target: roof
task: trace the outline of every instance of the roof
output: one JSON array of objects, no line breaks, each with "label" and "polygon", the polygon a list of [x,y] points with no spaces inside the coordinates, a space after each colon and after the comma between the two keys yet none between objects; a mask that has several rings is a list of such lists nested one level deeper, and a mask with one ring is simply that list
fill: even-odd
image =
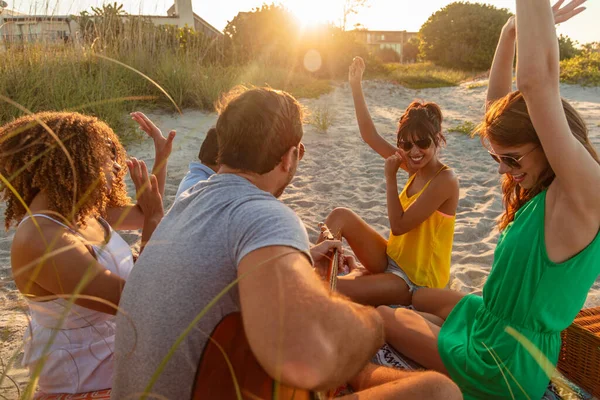
[{"label": "roof", "polygon": [[219,35],[223,35],[223,33],[210,24],[205,20],[199,16],[195,13],[194,14],[194,18],[198,20],[206,27],[210,30]]},{"label": "roof", "polygon": [[[222,35],[222,32],[217,29],[205,20],[195,13],[193,13],[194,19],[196,19],[207,28],[215,33],[215,34]],[[175,13],[175,4],[173,4],[167,11],[168,16],[172,18],[177,16]]]},{"label": "roof", "polygon": [[[0,15],[4,17],[9,16],[13,16],[26,15],[13,9],[3,8],[5,9],[1,9]],[[1,0],[0,1],[1,3]]]},{"label": "roof", "polygon": [[73,18],[69,15],[10,15],[12,16],[3,15],[2,18],[6,21],[65,21],[69,21]]}]

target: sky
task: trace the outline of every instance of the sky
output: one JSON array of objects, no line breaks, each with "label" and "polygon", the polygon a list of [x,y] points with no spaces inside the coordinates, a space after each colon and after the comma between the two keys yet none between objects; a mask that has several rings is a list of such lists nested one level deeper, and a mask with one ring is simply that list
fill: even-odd
[{"label": "sky", "polygon": [[[351,17],[348,24],[349,29],[357,22],[372,30],[397,30],[418,31],[421,25],[434,13],[441,8],[453,2],[453,0],[427,0],[423,1],[405,0],[368,0],[369,7],[361,9],[357,15]],[[240,11],[249,11],[265,2],[264,0],[192,0],[195,13],[199,15],[219,30],[223,30],[227,23]],[[276,2],[284,5],[297,15],[304,24],[328,21],[338,23],[341,19],[344,0],[277,0]],[[586,4],[587,10],[569,21],[557,27],[558,33],[565,34],[581,43],[600,41],[600,28],[597,21],[600,16],[600,0],[588,0]],[[65,14],[74,14],[106,2],[101,0],[6,0],[10,7],[25,13],[34,10],[39,13]],[[134,14],[166,15],[166,10],[172,5],[174,0],[117,0],[118,3],[123,4],[127,12]],[[514,13],[515,7],[515,0],[484,0],[480,1],[501,8],[507,8]],[[272,0],[265,1],[271,4]]]}]

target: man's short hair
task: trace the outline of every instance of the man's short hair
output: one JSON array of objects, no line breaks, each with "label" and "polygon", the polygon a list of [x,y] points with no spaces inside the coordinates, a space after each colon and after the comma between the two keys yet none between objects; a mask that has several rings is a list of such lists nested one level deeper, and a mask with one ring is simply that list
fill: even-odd
[{"label": "man's short hair", "polygon": [[213,166],[218,164],[217,160],[218,158],[218,146],[217,131],[215,127],[210,128],[201,146],[198,157],[201,163]]},{"label": "man's short hair", "polygon": [[288,93],[267,88],[255,88],[249,89],[238,87],[223,96],[217,106],[220,115],[217,122],[217,132],[219,152],[218,163],[235,169],[262,174],[267,173],[272,170],[280,163],[283,156],[290,148],[299,144],[303,135],[302,120],[302,108],[295,98]]}]

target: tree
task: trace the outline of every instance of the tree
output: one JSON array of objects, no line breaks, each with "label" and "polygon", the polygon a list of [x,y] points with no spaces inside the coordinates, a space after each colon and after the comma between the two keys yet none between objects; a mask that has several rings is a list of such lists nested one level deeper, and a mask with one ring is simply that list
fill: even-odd
[{"label": "tree", "polygon": [[227,25],[224,32],[228,41],[227,48],[232,61],[238,63],[245,63],[258,60],[271,64],[291,69],[304,68],[304,58],[309,50],[314,50],[319,53],[321,60],[321,67],[312,74],[319,77],[339,77],[347,75],[348,67],[355,55],[366,56],[367,52],[366,47],[356,39],[354,32],[345,32],[339,27],[328,24],[317,26],[307,30],[300,29],[300,25],[292,13],[280,5],[271,4],[257,8],[250,12],[241,12],[231,21]]},{"label": "tree", "polygon": [[235,61],[245,62],[259,58],[270,61],[279,61],[288,60],[300,33],[299,24],[293,14],[282,6],[273,4],[269,5],[264,4],[261,8],[256,8],[249,12],[240,12],[225,26],[224,33],[229,38],[229,49],[232,53]]},{"label": "tree", "polygon": [[376,51],[375,56],[380,59],[383,63],[397,63],[401,61],[400,56],[394,49],[390,48],[384,48]]},{"label": "tree", "polygon": [[344,0],[343,7],[343,14],[341,27],[342,31],[345,31],[347,26],[347,21],[349,16],[358,13],[360,9],[368,6],[368,0]]},{"label": "tree", "polygon": [[446,67],[475,70],[485,70],[490,67],[501,30],[511,14],[507,9],[499,9],[493,6],[476,3],[455,2],[434,13],[423,25],[420,30],[421,43],[420,47],[421,55],[427,60]]},{"label": "tree", "polygon": [[590,53],[600,53],[600,42],[592,42],[582,45],[583,52]]},{"label": "tree", "polygon": [[100,37],[105,46],[113,43],[119,40],[124,27],[124,18],[128,14],[123,10],[123,5],[116,2],[112,4],[105,4],[101,7],[91,7],[93,15],[86,11],[81,12],[76,19],[81,29],[83,38],[91,42]]},{"label": "tree", "polygon": [[576,47],[578,43],[567,36],[561,34],[558,39],[559,44],[559,48],[560,60],[570,59],[580,54],[581,50],[577,49]]},{"label": "tree", "polygon": [[419,54],[420,41],[419,37],[416,36],[411,38],[408,42],[404,44],[403,49],[403,62],[413,62],[417,61]]}]

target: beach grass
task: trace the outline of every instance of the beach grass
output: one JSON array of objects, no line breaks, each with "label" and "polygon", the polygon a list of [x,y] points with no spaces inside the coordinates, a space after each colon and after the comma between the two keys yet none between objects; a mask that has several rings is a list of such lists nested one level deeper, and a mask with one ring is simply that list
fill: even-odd
[{"label": "beach grass", "polygon": [[[239,84],[265,86],[287,91],[297,97],[317,97],[332,90],[328,80],[317,79],[304,72],[290,72],[283,68],[257,63],[240,66],[222,66],[214,64],[203,64],[200,59],[175,51],[146,52],[143,48],[136,52],[123,52],[119,54],[99,53],[89,47],[32,45],[19,48],[10,49],[2,55],[4,60],[0,65],[0,93],[31,112],[72,110],[97,116],[108,123],[125,141],[135,139],[134,126],[127,117],[128,113],[137,110],[150,110],[158,108],[175,112],[179,109],[189,108],[213,111],[215,102],[222,93]],[[5,103],[0,109],[0,125],[22,115],[24,111]],[[172,98],[172,102],[157,86],[162,87]],[[142,74],[153,80],[156,84],[145,78]]]},{"label": "beach grass", "polygon": [[325,104],[326,105],[318,105],[313,109],[309,111],[308,118],[308,122],[314,126],[319,132],[326,133],[331,126],[334,122],[334,113],[329,105]]},{"label": "beach grass", "polygon": [[484,81],[474,82],[467,85],[467,89],[471,90],[488,86],[489,82],[490,81],[486,80]]},{"label": "beach grass", "polygon": [[417,89],[447,87],[457,86],[466,81],[475,79],[482,72],[478,71],[469,72],[451,69],[437,66],[430,62],[405,64],[384,64],[384,73],[380,74],[379,78],[391,81],[411,89]]},{"label": "beach grass", "polygon": [[458,133],[470,136],[470,134],[471,136],[476,128],[476,124],[471,121],[466,120],[448,129],[448,132],[454,133]]}]

